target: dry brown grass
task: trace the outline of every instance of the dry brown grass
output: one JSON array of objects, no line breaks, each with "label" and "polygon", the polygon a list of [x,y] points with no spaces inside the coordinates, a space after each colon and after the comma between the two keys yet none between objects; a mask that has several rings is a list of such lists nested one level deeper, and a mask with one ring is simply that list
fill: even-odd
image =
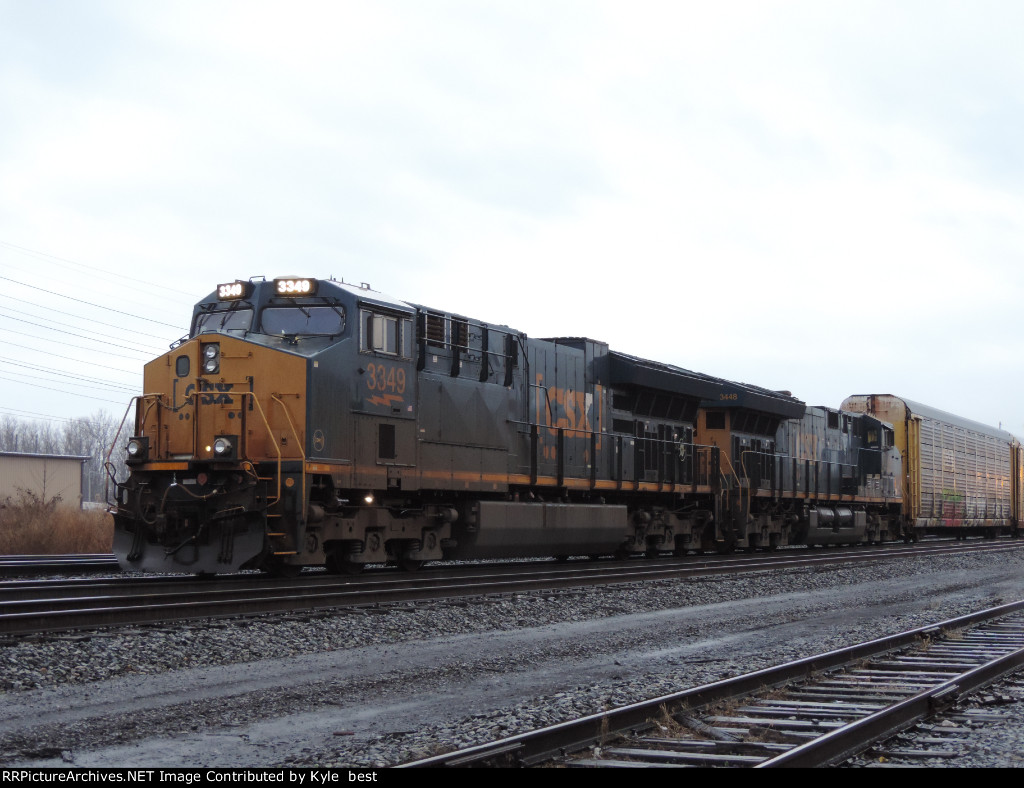
[{"label": "dry brown grass", "polygon": [[18,496],[0,501],[0,554],[110,553],[112,549],[113,522],[110,514],[95,510],[86,511],[60,505],[57,499],[46,501],[29,492],[22,491]]}]

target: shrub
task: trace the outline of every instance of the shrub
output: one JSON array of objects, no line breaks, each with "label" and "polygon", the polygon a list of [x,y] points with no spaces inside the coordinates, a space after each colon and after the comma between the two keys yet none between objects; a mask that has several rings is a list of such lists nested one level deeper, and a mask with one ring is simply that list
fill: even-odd
[{"label": "shrub", "polygon": [[0,554],[110,553],[112,549],[113,521],[111,515],[103,511],[83,510],[60,506],[60,496],[46,499],[29,490],[19,489],[17,497],[8,497],[0,501]]}]

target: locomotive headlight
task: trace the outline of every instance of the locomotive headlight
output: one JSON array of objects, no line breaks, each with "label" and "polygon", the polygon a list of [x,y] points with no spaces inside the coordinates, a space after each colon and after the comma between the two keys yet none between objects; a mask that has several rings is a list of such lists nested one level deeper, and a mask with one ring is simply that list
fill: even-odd
[{"label": "locomotive headlight", "polygon": [[127,458],[127,463],[139,463],[148,460],[149,437],[132,437],[126,446]]},{"label": "locomotive headlight", "polygon": [[209,343],[202,346],[202,369],[207,374],[217,374],[220,370],[220,348],[219,343]]},{"label": "locomotive headlight", "polygon": [[237,436],[232,436],[223,435],[217,436],[213,442],[212,447],[213,453],[216,459],[234,459],[236,456]]},{"label": "locomotive headlight", "polygon": [[372,505],[374,502],[374,495],[371,493],[367,493],[364,497],[364,502],[368,505]]}]

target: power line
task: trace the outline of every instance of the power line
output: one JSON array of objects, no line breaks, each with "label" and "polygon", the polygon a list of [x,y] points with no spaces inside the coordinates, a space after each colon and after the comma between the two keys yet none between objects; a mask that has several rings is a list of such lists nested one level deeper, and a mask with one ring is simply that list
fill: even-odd
[{"label": "power line", "polygon": [[[133,307],[152,319],[174,319],[190,308],[179,297],[156,291],[142,293],[140,289],[129,284],[105,281],[101,275],[86,272],[68,271],[51,271],[47,262],[14,259],[0,246],[0,267],[5,275],[19,281],[57,290],[66,293],[74,292],[76,298],[93,300],[98,304],[116,304],[120,307]],[[4,284],[4,291],[17,292],[16,288]]]},{"label": "power line", "polygon": [[[104,332],[81,327],[77,325],[65,323],[51,318],[0,305],[0,313],[11,312],[40,320],[59,326],[102,336],[110,336],[112,332]],[[4,314],[0,314],[0,316],[8,317],[13,320],[19,320],[51,330],[59,330],[48,325],[38,324],[31,321]],[[163,350],[132,339],[127,341],[145,348],[150,352],[163,352]],[[125,326],[112,326],[126,331]],[[131,331],[132,336],[139,335],[139,332]],[[158,339],[165,339],[154,335],[146,335],[141,336],[152,336]]]},{"label": "power line", "polygon": [[[60,393],[72,395],[78,398],[84,398],[107,402],[114,404],[119,404],[118,401],[106,399],[101,397],[97,397],[67,390],[34,384],[33,388],[38,389],[43,389]],[[0,374],[0,380],[5,380],[17,383],[22,382],[16,379],[6,377]]]},{"label": "power line", "polygon": [[[96,378],[88,376],[77,375],[65,372],[60,372],[44,367],[23,362],[16,361],[7,357],[0,356],[0,362],[6,363],[10,365],[30,369],[34,371],[47,373],[56,376],[70,378],[76,380],[90,383],[112,385],[132,391],[135,391],[140,387],[131,385],[118,383],[112,384],[108,381],[101,378]],[[141,373],[130,373],[136,375]]]},{"label": "power line", "polygon": [[[49,414],[45,414],[17,409],[0,407],[0,413],[4,414],[6,418],[12,418],[24,421],[56,421],[70,423],[81,421],[89,421],[93,417],[76,417],[56,416]],[[26,416],[15,415],[17,414],[30,414]],[[105,416],[107,411],[101,411]]]},{"label": "power line", "polygon": [[35,353],[40,353],[49,358],[60,358],[78,363],[86,363],[91,366],[103,368],[130,375],[138,373],[132,371],[113,367],[90,360],[86,361],[79,358],[70,357],[48,351],[43,351],[33,348],[25,347],[24,349],[29,350]]},{"label": "power line", "polygon": [[[8,328],[0,327],[0,331],[2,331],[43,341],[56,343],[68,348],[72,348],[84,350],[88,352],[100,352],[107,356],[111,356],[138,361],[138,357],[132,357],[122,354],[104,350],[99,350],[70,343],[57,339],[52,339],[38,336]],[[134,350],[132,351],[141,354],[147,353],[141,350]],[[101,340],[95,340],[85,337],[88,341],[101,342]],[[35,350],[35,352],[47,352],[43,351]]]},{"label": "power line", "polygon": [[[38,327],[44,328],[44,330],[56,331],[67,336],[72,336],[95,342],[129,350],[136,353],[152,355],[159,355],[163,351],[147,348],[135,348],[111,342],[107,340],[97,339],[41,324],[7,315],[0,315],[0,317]],[[27,333],[26,336],[34,336]],[[11,329],[4,329],[11,331]]]},{"label": "power line", "polygon": [[169,324],[164,322],[115,309],[65,295],[50,289],[47,289],[25,283],[8,277],[0,276],[0,280],[11,282],[32,289],[62,298],[130,317],[137,320],[141,320],[166,326],[180,330],[180,325]]},{"label": "power line", "polygon": [[[68,316],[105,326],[122,330],[126,328],[123,324],[111,324],[91,318],[83,317],[75,315],[66,315]],[[49,308],[42,305],[4,294],[0,293],[0,298],[5,298],[16,301],[23,304],[29,304],[45,310]],[[133,328],[132,333],[137,335],[149,337],[162,340],[166,340],[166,335],[154,335],[139,331]],[[2,308],[36,317],[38,316],[19,310],[15,310],[9,307]],[[39,318],[48,320],[50,318]],[[56,323],[57,321],[50,321]]]},{"label": "power line", "polygon": [[[46,421],[56,421],[68,423],[75,421],[75,418],[53,416],[46,414],[39,414],[28,411],[0,407],[0,412],[7,418],[12,418],[24,421],[37,421],[41,420]],[[18,413],[28,413],[32,416],[19,416]]]},{"label": "power line", "polygon": [[24,253],[47,259],[60,265],[65,264],[92,271],[97,271],[119,280],[130,280],[145,285],[147,293],[151,291],[154,287],[183,295],[192,300],[193,294],[182,291],[163,285],[153,283],[125,275],[119,272],[113,272],[66,258],[16,245],[6,241],[0,240],[0,246]]},{"label": "power line", "polygon": [[[113,390],[120,391],[127,393],[136,393],[139,388],[121,384],[109,383],[98,381],[90,383],[79,381],[73,381],[74,385],[84,388],[109,392]],[[28,379],[41,380],[48,383],[63,382],[59,380],[55,381],[53,378],[19,372],[17,378],[13,379],[20,383],[22,379]],[[63,377],[61,374],[56,377]]]},{"label": "power line", "polygon": [[[98,385],[92,384],[80,383],[76,385],[80,388],[110,392],[114,389],[128,393],[135,393],[137,390],[131,387],[114,384],[106,385]],[[51,379],[36,375],[32,375],[23,373],[19,373],[19,378],[14,378],[4,377],[0,373],[0,379],[9,380],[13,380],[20,383],[24,379],[28,379],[39,380],[50,383],[56,382]]]}]

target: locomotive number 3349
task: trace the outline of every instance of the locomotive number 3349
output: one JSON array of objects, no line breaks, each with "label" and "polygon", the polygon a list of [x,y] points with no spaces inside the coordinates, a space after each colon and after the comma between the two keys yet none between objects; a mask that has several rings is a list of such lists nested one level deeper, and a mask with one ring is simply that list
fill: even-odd
[{"label": "locomotive number 3349", "polygon": [[366,383],[369,390],[373,391],[400,394],[404,394],[406,383],[406,374],[403,368],[380,364],[369,363],[366,370],[367,374]]}]

